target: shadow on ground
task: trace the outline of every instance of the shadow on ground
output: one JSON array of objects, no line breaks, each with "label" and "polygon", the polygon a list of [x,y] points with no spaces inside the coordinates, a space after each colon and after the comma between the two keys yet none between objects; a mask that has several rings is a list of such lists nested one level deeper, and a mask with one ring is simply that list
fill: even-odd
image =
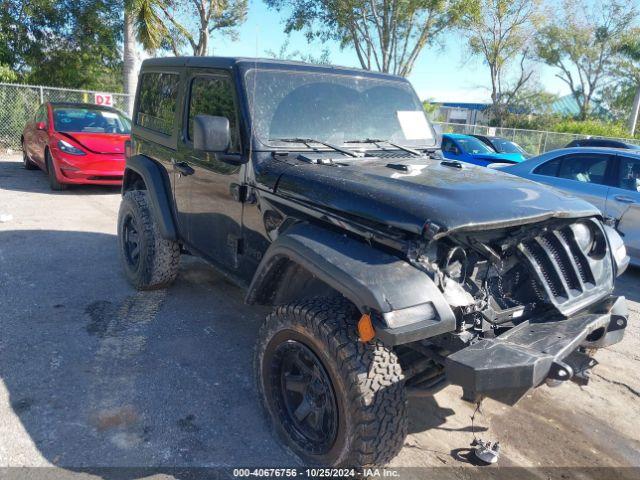
[{"label": "shadow on ground", "polygon": [[72,196],[89,195],[111,195],[120,191],[122,187],[116,186],[84,185],[70,185],[67,190],[59,191],[53,191],[50,189],[46,173],[40,169],[26,171],[21,161],[3,161],[0,173],[0,189],[36,193],[46,193],[54,195],[68,195]]},{"label": "shadow on ground", "polygon": [[[630,267],[617,282],[615,293],[618,295],[623,295],[629,300],[636,303],[640,303],[640,267]],[[623,278],[623,281],[619,280]]]},{"label": "shadow on ground", "polygon": [[[138,478],[140,471],[102,470],[98,467],[146,467],[158,472],[184,467],[293,465],[297,462],[275,440],[266,427],[253,385],[252,358],[255,335],[266,311],[244,305],[243,292],[203,263],[185,256],[178,282],[168,290],[138,293],[128,286],[118,266],[115,236],[105,234],[57,231],[0,231],[0,303],[3,307],[0,313],[0,375],[8,391],[13,414],[4,439],[28,435],[44,459],[63,468],[115,478]],[[437,427],[453,412],[427,400],[411,404],[411,432]]]}]

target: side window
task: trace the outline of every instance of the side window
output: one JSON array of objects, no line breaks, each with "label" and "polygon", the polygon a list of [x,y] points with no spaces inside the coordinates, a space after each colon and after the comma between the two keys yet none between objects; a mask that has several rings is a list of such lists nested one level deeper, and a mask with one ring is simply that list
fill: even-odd
[{"label": "side window", "polygon": [[617,182],[618,187],[626,190],[630,190],[636,192],[640,192],[640,158],[620,157],[620,161],[619,172]]},{"label": "side window", "polygon": [[451,140],[447,138],[443,138],[442,143],[442,147],[441,147],[443,152],[456,153],[455,151],[456,149],[454,144]]},{"label": "side window", "polygon": [[557,176],[558,168],[560,164],[560,158],[556,158],[546,162],[536,168],[533,172],[535,174],[554,177]]},{"label": "side window", "polygon": [[610,156],[595,154],[582,154],[578,155],[570,155],[566,156],[562,159],[558,173],[558,177],[586,183],[601,184],[605,184],[605,176],[607,169],[607,163]]},{"label": "side window", "polygon": [[192,141],[193,124],[195,116],[202,114],[224,117],[229,120],[231,136],[231,143],[229,151],[237,154],[240,150],[239,134],[233,86],[229,77],[220,75],[222,76],[205,76],[195,77],[191,84],[191,93],[189,102],[188,123],[187,137]]},{"label": "side window", "polygon": [[158,132],[167,135],[171,135],[173,131],[179,86],[179,75],[171,73],[143,73],[141,80],[139,102],[136,123],[141,126]]}]

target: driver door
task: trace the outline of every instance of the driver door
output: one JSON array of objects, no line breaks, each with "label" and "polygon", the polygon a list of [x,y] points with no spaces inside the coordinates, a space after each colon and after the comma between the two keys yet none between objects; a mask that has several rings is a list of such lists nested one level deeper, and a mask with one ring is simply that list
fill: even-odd
[{"label": "driver door", "polygon": [[188,73],[188,94],[185,99],[183,126],[176,157],[172,159],[175,175],[174,192],[179,228],[189,246],[207,259],[227,269],[237,269],[239,251],[241,247],[241,231],[242,205],[233,195],[233,187],[241,182],[241,167],[223,162],[215,154],[195,151],[193,147],[193,120],[196,115],[204,114],[229,118],[232,139],[229,153],[240,153],[237,104],[233,82],[230,72],[192,69]]},{"label": "driver door", "polygon": [[616,220],[616,227],[623,237],[629,254],[636,259],[640,258],[640,158],[619,155],[617,173],[613,184],[609,191],[606,207],[606,215]]}]

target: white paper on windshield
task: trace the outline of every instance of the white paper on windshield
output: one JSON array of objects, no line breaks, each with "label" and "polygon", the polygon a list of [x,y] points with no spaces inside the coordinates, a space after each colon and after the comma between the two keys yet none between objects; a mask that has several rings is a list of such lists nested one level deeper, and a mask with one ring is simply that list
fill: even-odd
[{"label": "white paper on windshield", "polygon": [[397,114],[399,122],[406,140],[429,140],[433,138],[432,132],[429,126],[426,118],[424,112],[420,111],[397,111]]},{"label": "white paper on windshield", "polygon": [[102,111],[101,113],[104,118],[118,119],[118,115],[115,113],[114,112]]}]

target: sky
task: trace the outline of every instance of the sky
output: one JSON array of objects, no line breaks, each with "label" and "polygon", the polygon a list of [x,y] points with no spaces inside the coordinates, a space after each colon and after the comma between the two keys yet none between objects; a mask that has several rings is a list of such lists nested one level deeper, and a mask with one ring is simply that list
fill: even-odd
[{"label": "sky", "polygon": [[[421,99],[426,100],[430,99],[439,102],[488,102],[490,98],[490,83],[488,69],[479,59],[470,58],[465,41],[459,33],[452,32],[442,38],[442,46],[426,46],[409,77]],[[235,41],[216,35],[212,36],[210,54],[224,56],[236,56],[265,57],[269,51],[278,52],[287,39],[283,25],[284,15],[266,7],[262,0],[250,0],[248,19],[239,29],[239,37]],[[330,52],[331,64],[361,68],[355,53],[352,49],[341,50],[338,45],[317,43],[310,46],[302,33],[293,33],[289,41],[289,51],[311,52],[317,55],[326,47]],[[570,93],[562,81],[556,78],[552,69],[545,66],[536,67],[539,83],[550,93],[564,95]]]}]

